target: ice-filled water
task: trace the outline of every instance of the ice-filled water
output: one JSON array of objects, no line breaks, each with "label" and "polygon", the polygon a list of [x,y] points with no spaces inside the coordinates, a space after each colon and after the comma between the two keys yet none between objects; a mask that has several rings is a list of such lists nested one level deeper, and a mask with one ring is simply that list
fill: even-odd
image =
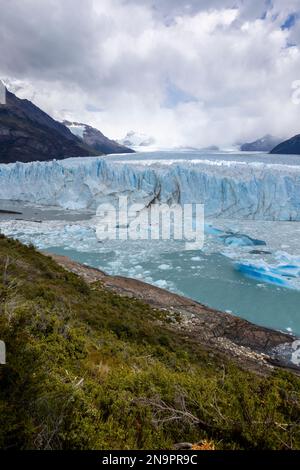
[{"label": "ice-filled water", "polygon": [[[212,307],[238,315],[255,323],[300,334],[300,168],[297,157],[282,156],[225,154],[203,155],[188,152],[170,153],[152,153],[107,157],[106,159],[92,158],[45,163],[0,165],[0,209],[20,210],[21,215],[0,214],[0,231],[27,243],[32,242],[39,248],[67,255],[78,261],[100,268],[111,274],[118,274],[136,278],[193,298]],[[153,201],[172,202],[204,202],[206,213],[205,244],[203,250],[186,251],[182,241],[97,241],[94,214],[98,203],[115,200],[119,194],[127,195],[130,201],[137,201],[147,205]]]}]

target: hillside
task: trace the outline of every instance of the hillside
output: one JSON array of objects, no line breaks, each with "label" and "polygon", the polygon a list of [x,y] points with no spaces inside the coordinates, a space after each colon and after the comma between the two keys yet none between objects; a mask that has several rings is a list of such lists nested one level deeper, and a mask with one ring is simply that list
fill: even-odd
[{"label": "hillside", "polygon": [[0,104],[0,163],[10,163],[18,161],[22,162],[41,161],[71,157],[96,155],[98,153],[83,143],[76,137],[63,125],[52,118],[28,100],[22,100],[8,91],[6,93],[6,104]]},{"label": "hillside", "polygon": [[64,121],[63,123],[73,134],[77,136],[87,145],[94,150],[99,153],[109,154],[132,153],[136,153],[132,149],[120,144],[115,141],[108,138],[101,132],[97,129],[93,127],[86,124],[76,122]]},{"label": "hillside", "polygon": [[281,143],[274,148],[273,149],[270,153],[273,154],[279,154],[296,155],[300,155],[300,134],[299,134]]},{"label": "hillside", "polygon": [[265,135],[265,136],[253,142],[248,143],[244,143],[240,148],[241,151],[252,151],[256,152],[257,151],[268,152],[270,151],[282,141],[278,138],[271,135]]},{"label": "hillside", "polygon": [[188,334],[189,328],[182,328],[183,318],[176,312],[171,313],[130,297],[120,279],[118,294],[109,287],[110,281],[97,276],[89,278],[79,270],[80,277],[58,265],[54,260],[16,242],[0,236],[0,337],[7,345],[7,364],[0,367],[0,449],[172,449],[175,443],[211,441],[211,446],[220,449],[300,449],[300,380],[296,375],[273,368],[262,368],[259,373],[250,372],[220,351],[205,348],[196,335]]}]

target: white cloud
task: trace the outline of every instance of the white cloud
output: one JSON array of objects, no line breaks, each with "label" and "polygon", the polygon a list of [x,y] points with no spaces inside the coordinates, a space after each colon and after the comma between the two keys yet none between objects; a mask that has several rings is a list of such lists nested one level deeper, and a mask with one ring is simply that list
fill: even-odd
[{"label": "white cloud", "polygon": [[[243,2],[219,1],[204,2],[167,0],[158,2],[153,9],[153,1],[91,0],[44,0],[40,2],[33,0],[0,0],[0,75],[17,78],[31,84],[18,91],[23,97],[27,97],[57,118],[70,118],[93,124],[112,137],[121,137],[130,129],[155,135],[163,145],[229,145],[234,142],[259,137],[266,133],[273,133],[284,137],[299,132],[299,120],[300,107],[292,103],[292,82],[300,78],[299,27],[282,30],[281,26],[290,14],[296,12],[298,0],[275,0],[271,3],[249,0]],[[295,47],[286,47],[290,43],[295,43]],[[186,95],[192,99],[181,100]],[[167,94],[169,106],[165,106]]]}]

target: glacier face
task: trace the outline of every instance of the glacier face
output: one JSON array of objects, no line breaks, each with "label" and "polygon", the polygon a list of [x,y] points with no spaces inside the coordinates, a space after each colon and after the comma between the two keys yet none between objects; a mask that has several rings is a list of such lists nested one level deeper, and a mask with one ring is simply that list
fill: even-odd
[{"label": "glacier face", "polygon": [[155,162],[148,165],[135,162],[116,162],[99,158],[79,158],[60,161],[36,162],[26,164],[18,163],[7,165],[0,165],[0,199],[19,200],[44,205],[53,205],[68,209],[96,209],[99,204],[105,202],[115,202],[118,195],[128,196],[129,202],[141,202],[147,205],[157,201],[171,203],[204,203],[206,216],[243,219],[295,221],[300,221],[300,167],[296,166],[253,162],[221,161],[199,160],[192,162]]}]

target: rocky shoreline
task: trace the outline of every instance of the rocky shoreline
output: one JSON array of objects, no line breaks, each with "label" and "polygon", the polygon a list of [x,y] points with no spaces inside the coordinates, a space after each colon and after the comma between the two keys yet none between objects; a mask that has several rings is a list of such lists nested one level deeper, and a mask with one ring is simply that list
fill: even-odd
[{"label": "rocky shoreline", "polygon": [[253,371],[263,375],[270,373],[277,367],[289,369],[300,375],[300,360],[298,366],[296,344],[297,338],[291,335],[259,326],[235,316],[209,308],[195,301],[151,285],[138,280],[117,276],[111,276],[97,269],[86,266],[76,262],[67,257],[46,253],[52,257],[59,265],[83,278],[88,283],[101,282],[105,288],[123,296],[139,299],[154,308],[169,312],[169,329],[179,329],[190,339],[199,343],[205,349],[209,350],[213,354],[223,355],[231,359],[244,369]]}]

